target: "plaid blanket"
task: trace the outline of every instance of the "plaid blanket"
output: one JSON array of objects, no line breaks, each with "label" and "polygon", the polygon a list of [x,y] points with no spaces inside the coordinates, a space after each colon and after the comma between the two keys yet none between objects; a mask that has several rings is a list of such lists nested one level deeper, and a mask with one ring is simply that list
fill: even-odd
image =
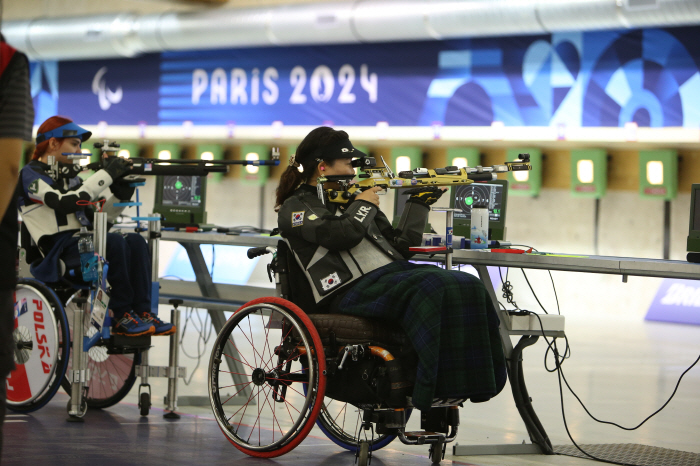
[{"label": "plaid blanket", "polygon": [[473,402],[485,401],[498,394],[506,383],[506,366],[498,329],[499,320],[487,291],[479,279],[469,274],[455,271],[449,272],[432,265],[419,265],[404,261],[395,261],[364,276],[348,291],[339,304],[339,312],[363,317],[383,319],[390,322],[400,324],[412,342],[419,359],[413,395],[413,405],[421,410],[429,409],[434,397],[469,397]]}]

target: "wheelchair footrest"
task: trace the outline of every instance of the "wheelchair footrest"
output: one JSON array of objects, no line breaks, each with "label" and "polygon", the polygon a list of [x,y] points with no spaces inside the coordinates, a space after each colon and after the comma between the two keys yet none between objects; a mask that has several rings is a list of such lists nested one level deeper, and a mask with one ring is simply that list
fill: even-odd
[{"label": "wheelchair footrest", "polygon": [[134,336],[116,335],[117,334],[111,336],[108,351],[110,354],[133,353],[149,349],[151,346],[151,335]]},{"label": "wheelchair footrest", "polygon": [[445,440],[445,434],[433,432],[425,431],[413,431],[411,432],[404,432],[404,436],[410,441],[417,441],[418,444],[430,444]]},{"label": "wheelchair footrest", "polygon": [[147,376],[148,377],[179,378],[186,379],[186,366],[179,366],[176,371],[171,371],[171,368],[168,366],[146,366],[138,365],[136,368],[136,376],[141,377]]}]

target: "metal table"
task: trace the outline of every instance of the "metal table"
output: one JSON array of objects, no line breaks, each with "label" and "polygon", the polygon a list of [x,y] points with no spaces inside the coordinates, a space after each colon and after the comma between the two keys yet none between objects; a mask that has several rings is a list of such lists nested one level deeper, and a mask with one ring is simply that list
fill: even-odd
[{"label": "metal table", "polygon": [[[681,261],[543,253],[525,254],[494,253],[480,250],[455,250],[452,258],[453,264],[466,264],[474,267],[488,290],[501,322],[500,331],[505,355],[507,360],[509,380],[515,403],[533,444],[515,445],[454,445],[454,455],[552,453],[552,445],[532,406],[524,381],[522,367],[522,351],[536,342],[540,336],[561,337],[564,332],[544,331],[513,331],[507,328],[508,313],[500,308],[494,287],[486,267],[491,266],[621,275],[624,282],[631,276],[690,279],[700,279],[700,265]],[[166,303],[172,298],[183,299],[185,305],[208,309],[217,334],[226,322],[222,311],[234,311],[242,304],[256,298],[271,295],[271,288],[214,284],[200,250],[200,244],[218,244],[254,247],[263,246],[276,246],[278,239],[264,236],[239,236],[205,232],[191,233],[163,231],[162,240],[179,242],[187,252],[196,276],[196,283],[162,279],[160,303]],[[444,256],[416,255],[414,259],[424,261],[444,262]],[[235,360],[227,358],[231,372],[239,372]],[[522,336],[517,344],[513,345],[510,336]],[[237,398],[247,399],[248,395],[242,393]],[[236,351],[232,346],[229,351]]]},{"label": "metal table", "polygon": [[[522,351],[536,342],[543,332],[539,331],[531,332],[513,331],[507,328],[508,314],[500,306],[486,266],[492,266],[529,269],[542,269],[562,271],[621,275],[624,283],[629,275],[651,277],[689,279],[700,279],[700,264],[679,261],[603,256],[593,256],[547,253],[519,254],[489,252],[482,250],[455,250],[452,258],[453,264],[468,264],[475,268],[489,292],[501,322],[500,331],[508,368],[508,374],[514,401],[529,434],[532,444],[492,445],[454,445],[453,455],[552,453],[552,445],[532,406],[525,384],[522,367]],[[415,259],[443,261],[439,256],[432,257],[421,255]],[[523,335],[514,347],[510,336]],[[545,332],[544,336],[558,337],[560,332]]]},{"label": "metal table", "polygon": [[[270,295],[273,290],[269,288],[233,285],[214,284],[201,251],[200,244],[214,244],[255,247],[260,246],[276,246],[278,239],[264,236],[249,236],[202,232],[190,233],[170,231],[162,231],[161,240],[168,241],[176,241],[182,245],[187,253],[196,278],[196,282],[173,280],[160,280],[159,304],[167,304],[173,298],[182,299],[183,306],[207,309],[216,333],[220,332],[226,321],[224,311],[234,312],[243,304],[253,299]],[[237,362],[232,358],[226,358],[234,383],[241,384],[245,383]],[[180,404],[208,405],[208,397],[180,397]],[[246,386],[236,395],[231,398],[229,403],[245,403],[250,394],[250,388]],[[226,343],[226,351],[235,358],[239,358],[237,349],[230,343]]]}]

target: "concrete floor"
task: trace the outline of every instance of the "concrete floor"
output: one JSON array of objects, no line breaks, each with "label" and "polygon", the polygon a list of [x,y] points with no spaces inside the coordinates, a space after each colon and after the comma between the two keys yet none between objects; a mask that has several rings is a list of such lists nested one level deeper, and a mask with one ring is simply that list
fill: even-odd
[{"label": "concrete floor", "polygon": [[[332,443],[316,427],[302,444],[287,455],[270,460],[249,458],[229,444],[220,432],[209,407],[179,406],[183,416],[179,421],[163,420],[159,408],[153,408],[149,417],[140,417],[136,406],[137,394],[134,388],[123,402],[112,408],[88,412],[82,424],[67,423],[65,407],[68,397],[61,390],[49,405],[27,416],[10,414],[4,427],[5,445],[2,461],[6,465],[35,464],[253,464],[302,464],[353,465],[354,457]],[[627,426],[636,425],[662,405],[672,392],[681,373],[697,358],[700,351],[700,327],[648,322],[629,319],[594,319],[567,316],[567,331],[573,354],[564,366],[566,378],[594,415]],[[635,443],[700,453],[700,368],[696,366],[686,374],[673,400],[663,411],[636,431],[626,431],[592,421],[569,393],[564,396],[568,426],[576,442],[583,444]],[[461,445],[516,444],[529,441],[507,387],[499,396],[484,404],[468,404],[460,411],[461,425],[456,442]],[[540,342],[525,351],[525,375],[535,408],[554,445],[571,445],[563,424],[556,374],[545,372],[543,365],[545,344]],[[562,456],[527,455],[454,457],[450,446],[443,464],[500,465],[591,465],[591,460]],[[375,454],[372,465],[429,465],[427,446],[406,446],[396,441]],[[206,370],[213,337],[208,343],[200,345],[202,360],[189,385],[180,384],[180,396],[206,396]],[[156,345],[152,353],[152,364],[165,364],[167,339],[154,339]],[[165,393],[165,380],[153,380],[154,406]],[[193,354],[197,343],[196,334],[191,334],[192,342],[186,343]],[[418,421],[413,416],[408,430],[419,430]],[[183,359],[191,372],[194,362]]]}]

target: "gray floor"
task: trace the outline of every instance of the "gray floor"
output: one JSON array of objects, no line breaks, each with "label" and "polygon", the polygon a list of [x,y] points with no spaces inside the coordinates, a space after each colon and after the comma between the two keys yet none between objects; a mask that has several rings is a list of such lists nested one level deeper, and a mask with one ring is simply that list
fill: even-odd
[{"label": "gray floor", "polygon": [[[353,458],[330,442],[317,429],[293,452],[273,460],[248,459],[223,438],[208,407],[180,406],[184,418],[175,422],[164,420],[156,408],[148,418],[138,416],[135,389],[123,402],[113,408],[87,413],[84,424],[65,423],[66,395],[61,391],[48,406],[28,416],[10,416],[4,428],[5,438],[4,464],[253,464],[302,464],[353,465]],[[671,394],[680,375],[700,354],[700,327],[646,322],[635,319],[601,319],[574,315],[567,318],[567,331],[573,354],[564,366],[567,379],[592,413],[602,419],[632,427],[660,407]],[[634,443],[700,453],[700,367],[696,367],[686,374],[674,398],[667,408],[636,431],[626,431],[592,421],[569,393],[564,396],[568,426],[575,440],[583,444]],[[529,441],[507,387],[498,397],[484,404],[468,404],[461,411],[461,428],[456,442],[461,445],[516,444]],[[571,445],[563,424],[556,373],[545,372],[543,361],[546,345],[539,342],[525,352],[525,375],[534,406],[553,443],[557,445]],[[500,465],[591,465],[591,460],[562,456],[524,455],[502,456],[452,456],[450,447],[444,464]],[[374,455],[373,465],[429,464],[426,447],[411,447],[395,442]],[[199,348],[203,359],[189,386],[181,385],[181,396],[206,395],[206,375],[202,368],[208,363],[208,348],[204,345]],[[165,383],[157,380],[153,385],[154,399],[165,394]],[[157,346],[152,354],[166,353]],[[408,429],[419,429],[413,420]],[[168,345],[164,338],[157,345]]]}]

